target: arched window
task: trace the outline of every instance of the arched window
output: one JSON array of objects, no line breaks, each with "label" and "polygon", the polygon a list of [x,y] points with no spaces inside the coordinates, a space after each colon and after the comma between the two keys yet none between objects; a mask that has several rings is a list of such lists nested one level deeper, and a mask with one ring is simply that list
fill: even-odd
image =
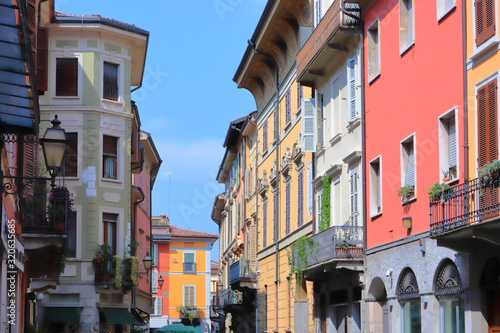
[{"label": "arched window", "polygon": [[416,333],[421,332],[421,310],[419,289],[416,277],[413,271],[409,268],[405,268],[402,272],[400,276],[397,288],[397,296],[401,306],[401,333]]},{"label": "arched window", "polygon": [[439,301],[440,333],[445,333],[452,332],[461,333],[465,331],[464,318],[464,307],[463,300],[460,296],[463,290],[459,271],[451,259],[446,259],[441,262],[438,268],[434,283],[435,294]]}]

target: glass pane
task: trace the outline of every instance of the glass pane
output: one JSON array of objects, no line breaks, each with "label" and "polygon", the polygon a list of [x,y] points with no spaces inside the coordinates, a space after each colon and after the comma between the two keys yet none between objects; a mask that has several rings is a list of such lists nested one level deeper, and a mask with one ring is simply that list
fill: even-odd
[{"label": "glass pane", "polygon": [[402,321],[402,331],[405,333],[421,333],[421,320],[420,301],[418,298],[417,300],[413,300],[405,302],[403,306]]},{"label": "glass pane", "polygon": [[441,300],[440,305],[440,333],[460,333],[464,332],[464,313],[463,300],[459,299],[449,299],[445,300]]}]

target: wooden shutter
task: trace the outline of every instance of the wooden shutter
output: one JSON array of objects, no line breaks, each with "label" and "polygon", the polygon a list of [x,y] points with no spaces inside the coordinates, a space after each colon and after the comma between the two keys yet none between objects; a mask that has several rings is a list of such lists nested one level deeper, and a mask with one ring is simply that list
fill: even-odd
[{"label": "wooden shutter", "polygon": [[263,126],[263,146],[262,151],[266,151],[268,147],[268,124],[267,120],[266,120]]},{"label": "wooden shutter", "polygon": [[78,59],[74,58],[57,58],[56,61],[56,96],[78,96]]},{"label": "wooden shutter", "polygon": [[497,80],[493,80],[493,81],[478,91],[477,99],[478,107],[478,148],[479,152],[478,161],[478,166],[481,167],[486,164],[498,159],[498,147],[497,143],[498,141],[497,118]]},{"label": "wooden shutter", "polygon": [[184,306],[191,307],[196,307],[195,292],[195,287],[193,286],[184,286]]},{"label": "wooden shutter", "polygon": [[37,90],[41,92],[48,90],[48,29],[43,27],[38,27],[37,30],[36,56],[36,80]]},{"label": "wooden shutter", "polygon": [[356,56],[348,60],[348,67],[349,93],[349,103],[348,107],[349,111],[349,121],[351,122],[355,120],[357,116],[357,95],[356,90],[357,92],[356,67]]},{"label": "wooden shutter", "polygon": [[475,0],[476,36],[476,46],[480,45],[490,38],[495,35],[496,30],[495,19],[495,0]]},{"label": "wooden shutter", "polygon": [[288,124],[291,120],[291,90],[289,89],[286,94],[285,99],[286,108],[285,106],[286,113],[286,124]]},{"label": "wooden shutter", "polygon": [[154,296],[154,314],[157,315],[162,315],[162,297],[158,297]]},{"label": "wooden shutter", "polygon": [[317,191],[317,200],[316,204],[317,212],[317,218],[316,227],[319,231],[319,225],[320,227],[322,220],[321,215],[321,211],[323,192],[322,194],[323,189]]},{"label": "wooden shutter", "polygon": [[278,218],[278,211],[279,207],[277,197],[277,193],[274,193],[273,198],[273,242],[276,242],[276,236],[277,224],[279,223]]},{"label": "wooden shutter", "polygon": [[17,156],[23,156],[23,176],[34,177],[38,175],[37,168],[39,147],[38,142],[33,142],[32,139],[34,138],[25,137],[26,141],[19,147],[25,149]]},{"label": "wooden shutter", "polygon": [[351,212],[351,225],[353,226],[357,226],[358,224],[358,214],[359,216],[358,209],[358,169],[356,168],[351,171],[350,180],[350,192],[351,206],[350,204]]},{"label": "wooden shutter", "polygon": [[315,152],[316,138],[315,124],[316,122],[315,118],[314,103],[314,99],[304,99],[302,108],[303,112],[302,127],[302,152]]},{"label": "wooden shutter", "polygon": [[262,222],[263,235],[263,247],[265,248],[267,245],[267,201],[264,201],[262,207],[263,205],[262,211],[263,209],[262,215],[263,213],[263,219],[262,217],[263,223]]},{"label": "wooden shutter", "polygon": [[448,119],[448,160],[449,168],[458,166],[457,165],[457,156],[456,131],[455,119],[456,118],[452,117]]},{"label": "wooden shutter", "polygon": [[403,145],[404,150],[406,151],[407,157],[405,172],[405,178],[404,185],[415,185],[415,166],[413,140],[411,142],[405,143]]},{"label": "wooden shutter", "polygon": [[313,210],[313,187],[312,183],[313,179],[312,168],[312,161],[310,161],[308,165],[307,172],[307,202],[308,216],[312,218]]},{"label": "wooden shutter", "polygon": [[297,202],[298,206],[297,213],[297,223],[298,227],[302,226],[303,222],[303,171],[300,171],[297,178],[298,189],[297,194],[298,192],[298,198]]},{"label": "wooden shutter", "polygon": [[381,210],[382,203],[381,192],[381,183],[382,181],[380,171],[380,162],[379,162],[375,164],[376,168],[375,172],[376,176],[377,196],[377,212],[380,212]]},{"label": "wooden shutter", "polygon": [[288,234],[290,233],[290,215],[291,208],[290,210],[291,200],[291,188],[290,183],[289,181],[286,185],[286,190],[285,197],[286,195],[285,212],[286,225],[285,228],[285,233]]},{"label": "wooden shutter", "polygon": [[131,124],[132,125],[131,132],[131,162],[134,163],[140,163],[140,131],[138,124],[138,118],[134,117]]}]

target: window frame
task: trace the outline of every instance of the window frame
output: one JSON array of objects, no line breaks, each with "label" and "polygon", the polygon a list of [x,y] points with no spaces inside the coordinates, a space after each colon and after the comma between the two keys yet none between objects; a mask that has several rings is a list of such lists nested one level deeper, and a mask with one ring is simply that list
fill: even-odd
[{"label": "window frame", "polygon": [[[358,54],[357,51],[352,57],[348,58],[346,62],[347,76],[347,109],[349,126],[352,126],[352,124],[357,122],[360,118],[360,112],[359,85],[360,75]],[[351,74],[351,70],[350,63],[354,61],[354,68],[353,66],[354,76],[353,84],[352,85]],[[354,101],[354,110],[352,110],[352,101]],[[354,94],[352,91],[354,88]]]},{"label": "window frame", "polygon": [[[380,21],[378,17],[367,29],[367,51],[368,83],[370,83],[380,76],[380,66],[381,68],[380,54],[381,50],[380,45]],[[371,59],[376,56],[376,61],[373,66]],[[373,72],[372,70],[375,65],[377,71]],[[376,42],[373,37],[376,33]],[[371,51],[372,47],[373,46],[374,51]]]},{"label": "window frame", "polygon": [[[65,154],[64,158],[63,171],[65,171],[60,173],[66,178],[78,178],[79,174],[79,136],[80,136],[78,131],[73,131],[67,130],[66,133],[66,137],[69,142],[68,143]],[[76,157],[76,167],[74,168],[76,173],[75,175],[68,175],[67,172],[68,160],[68,156],[71,157]],[[76,149],[72,152],[70,150],[72,147],[69,146],[75,141]],[[74,136],[72,135],[76,136],[76,140],[70,139],[67,138],[72,136]],[[69,155],[71,154],[69,153],[74,153],[74,155]]]},{"label": "window frame", "polygon": [[[119,181],[121,178],[119,159],[119,154],[120,150],[118,148],[120,145],[121,139],[120,137],[115,135],[103,134],[102,137],[102,143],[103,141],[102,150],[102,171],[101,176],[102,180],[111,181]],[[116,156],[115,156],[105,153],[104,148],[104,143],[105,137],[108,137],[116,139]],[[105,157],[114,157],[114,170],[116,174],[115,177],[107,177],[105,176],[106,172],[106,167],[105,169],[106,161]]]},{"label": "window frame", "polygon": [[[65,52],[57,52],[55,55],[51,56],[51,65],[53,69],[52,72],[53,74],[50,82],[51,98],[58,100],[77,100],[81,99],[82,95],[82,78],[83,74],[82,63],[82,57],[79,53],[68,52],[66,49]],[[71,96],[57,95],[57,59],[77,59],[77,95]]]},{"label": "window frame", "polygon": [[[415,21],[414,0],[398,0],[399,10],[399,50],[401,56],[414,45],[415,41]],[[407,10],[406,3],[411,4],[411,8]],[[403,37],[405,37],[406,45],[403,44]],[[411,36],[408,31],[411,25]],[[405,30],[407,31],[405,36],[403,35]],[[411,37],[411,40],[408,38]]]},{"label": "window frame", "polygon": [[[361,219],[362,213],[362,203],[360,202],[362,194],[361,189],[361,178],[360,171],[361,173],[360,164],[356,164],[349,169],[349,208],[350,226],[359,226],[363,224]],[[356,184],[352,186],[352,182],[353,176],[356,180]],[[353,202],[356,202],[356,209],[353,208]],[[356,218],[356,222],[354,224],[354,218],[355,214],[357,214]],[[352,200],[354,196],[354,201]]]},{"label": "window frame", "polygon": [[416,135],[417,134],[413,133],[407,137],[400,142],[400,162],[401,170],[400,168],[401,176],[401,188],[406,184],[406,177],[409,154],[407,149],[403,146],[412,142],[413,152],[413,162],[414,196],[406,200],[405,203],[412,199],[416,198],[417,186],[417,168],[416,170],[417,165],[416,160],[417,162],[416,138]]},{"label": "window frame", "polygon": [[456,8],[456,0],[436,0],[436,4],[437,22],[441,21],[443,18],[455,8]]},{"label": "window frame", "polygon": [[449,155],[450,139],[448,129],[450,119],[453,119],[455,124],[455,148],[456,154],[455,161],[456,159],[455,173],[454,177],[449,176],[450,180],[447,182],[452,182],[458,179],[459,171],[459,144],[458,121],[458,108],[454,107],[443,114],[438,118],[439,147],[439,180],[442,184],[444,177],[444,173],[447,169],[451,174],[450,160]]},{"label": "window frame", "polygon": [[[380,155],[372,159],[369,163],[369,187],[370,209],[370,217],[373,218],[382,214],[383,210],[383,197],[382,168],[382,156]],[[375,170],[374,165],[377,165],[378,170]],[[380,201],[380,206],[378,205]]]},{"label": "window frame", "polygon": [[[108,61],[103,61],[103,79],[102,94],[102,98],[107,101],[109,101],[118,102],[120,98],[120,65],[117,63],[112,62]],[[106,90],[106,66],[112,66],[116,71],[116,87],[114,86],[111,87],[116,89],[116,95],[115,99],[112,97],[107,97]],[[109,82],[109,77],[108,80]]]},{"label": "window frame", "polygon": [[[196,253],[193,251],[187,251],[183,252],[183,273],[196,273]],[[192,262],[186,261],[186,254],[192,254],[193,256],[193,260]],[[186,264],[191,264],[193,265],[191,269],[186,269]]]},{"label": "window frame", "polygon": [[405,306],[409,306],[410,308],[408,311],[410,311],[410,317],[412,317],[411,313],[411,306],[413,305],[417,305],[418,303],[418,310],[419,318],[420,322],[419,323],[421,329],[422,325],[422,317],[421,300],[418,296],[417,298],[413,298],[407,299],[403,301],[400,301],[401,319],[401,332],[404,333],[413,333],[411,329],[409,330],[411,331],[405,331],[405,327],[406,321],[411,318],[407,319],[405,315],[406,311],[405,310]]},{"label": "window frame", "polygon": [[[107,105],[112,108],[118,106],[124,106],[124,80],[125,76],[124,71],[124,60],[115,56],[111,55],[103,55],[100,63],[102,72],[100,76],[100,81],[101,85],[100,94],[101,103]],[[118,66],[117,73],[117,83],[118,87],[117,90],[118,96],[117,100],[108,99],[104,97],[104,69],[105,63],[113,64]],[[120,110],[119,108],[114,110]]]},{"label": "window frame", "polygon": [[[196,308],[196,285],[182,285],[182,305],[189,308]],[[193,295],[194,293],[194,303],[191,307],[191,305],[186,305],[186,301],[185,299],[186,293],[186,289],[187,287],[192,288],[190,287],[194,288]]]}]

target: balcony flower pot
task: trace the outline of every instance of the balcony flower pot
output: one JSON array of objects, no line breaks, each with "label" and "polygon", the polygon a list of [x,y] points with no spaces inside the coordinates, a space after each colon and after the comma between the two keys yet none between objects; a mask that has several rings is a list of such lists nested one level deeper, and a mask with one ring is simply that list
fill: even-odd
[{"label": "balcony flower pot", "polygon": [[435,201],[439,200],[442,203],[444,203],[445,199],[451,198],[453,196],[452,193],[454,193],[452,190],[450,185],[446,184],[444,184],[434,183],[429,190],[425,191],[429,194],[430,199]]},{"label": "balcony flower pot", "polygon": [[73,200],[72,195],[66,187],[54,187],[49,194],[49,203],[47,209],[47,215],[49,222],[53,223],[55,231],[58,232],[64,232],[67,218],[72,212]]},{"label": "balcony flower pot", "polygon": [[486,188],[496,188],[500,186],[500,160],[497,160],[490,163],[484,165],[480,168],[478,170],[480,181],[481,187]]},{"label": "balcony flower pot", "polygon": [[401,198],[403,203],[405,203],[409,200],[414,197],[415,192],[415,188],[414,185],[403,185],[397,192],[399,197],[400,196]]},{"label": "balcony flower pot", "polygon": [[110,279],[111,268],[111,264],[113,259],[112,250],[110,246],[106,244],[98,245],[93,261],[95,272],[95,282],[97,283],[108,282]]}]

